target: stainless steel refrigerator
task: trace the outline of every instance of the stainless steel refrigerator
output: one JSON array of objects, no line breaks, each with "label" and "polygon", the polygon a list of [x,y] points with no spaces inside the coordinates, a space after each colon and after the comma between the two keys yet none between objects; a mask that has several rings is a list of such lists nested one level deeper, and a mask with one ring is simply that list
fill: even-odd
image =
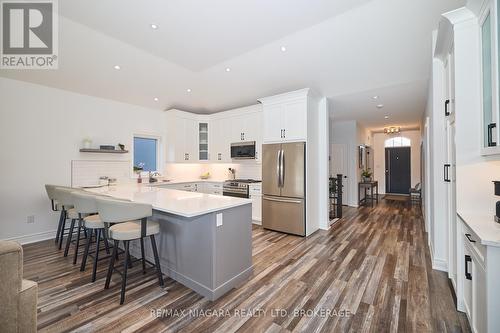
[{"label": "stainless steel refrigerator", "polygon": [[305,227],[306,173],[305,156],[306,145],[303,141],[298,143],[269,144],[263,145],[262,180],[262,224],[264,228],[297,235],[305,236]]}]

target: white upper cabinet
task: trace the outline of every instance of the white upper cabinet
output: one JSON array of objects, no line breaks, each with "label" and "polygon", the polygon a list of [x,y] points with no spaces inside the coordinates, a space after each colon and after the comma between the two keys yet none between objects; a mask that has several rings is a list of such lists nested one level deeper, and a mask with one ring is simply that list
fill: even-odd
[{"label": "white upper cabinet", "polygon": [[500,36],[498,29],[498,6],[497,1],[490,0],[484,2],[484,5],[479,16],[480,33],[481,75],[481,108],[482,112],[481,127],[481,137],[482,147],[481,151],[483,155],[500,154],[499,131],[498,121],[499,117],[499,73],[498,69],[499,57],[499,51],[498,53],[499,43],[498,36]]},{"label": "white upper cabinet", "polygon": [[230,133],[231,129],[230,124],[230,119],[226,118],[215,118],[210,120],[209,126],[210,160],[212,162],[231,162],[230,153],[230,147],[231,137]]},{"label": "white upper cabinet", "polygon": [[279,104],[275,105],[264,106],[264,110],[263,117],[264,118],[263,125],[263,137],[264,143],[271,142],[277,142],[282,140],[283,131],[282,124],[282,105]]},{"label": "white upper cabinet", "polygon": [[309,94],[309,89],[303,89],[292,92],[260,99],[263,105],[264,129],[263,139],[265,143],[296,141],[307,141],[307,124],[308,114],[307,114]]},{"label": "white upper cabinet", "polygon": [[284,103],[282,110],[283,114],[282,113],[283,134],[283,138],[287,141],[294,141],[305,140],[307,135],[307,97],[296,101]]},{"label": "white upper cabinet", "polygon": [[175,110],[171,110],[167,115],[167,139],[166,146],[167,162],[175,162],[179,163],[186,162],[198,162],[199,148],[198,144],[199,140],[199,122],[195,115],[186,112]]}]

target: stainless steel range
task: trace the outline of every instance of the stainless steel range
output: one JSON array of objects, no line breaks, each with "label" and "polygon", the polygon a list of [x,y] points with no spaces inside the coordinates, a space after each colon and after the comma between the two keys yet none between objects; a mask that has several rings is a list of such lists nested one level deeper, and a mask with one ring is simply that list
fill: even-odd
[{"label": "stainless steel range", "polygon": [[254,183],[260,183],[260,180],[246,179],[237,179],[233,180],[226,180],[223,184],[223,196],[229,196],[245,198],[249,198],[249,184]]}]

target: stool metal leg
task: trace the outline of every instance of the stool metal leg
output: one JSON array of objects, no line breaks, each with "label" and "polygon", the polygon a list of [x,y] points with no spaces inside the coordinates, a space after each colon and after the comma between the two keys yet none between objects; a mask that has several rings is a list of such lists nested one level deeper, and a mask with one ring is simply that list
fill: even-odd
[{"label": "stool metal leg", "polygon": [[63,210],[61,210],[59,218],[58,227],[55,240],[55,243],[58,243],[60,235],[61,235],[61,230],[63,215]]},{"label": "stool metal leg", "polygon": [[[78,253],[79,247],[80,238],[82,226],[82,219],[78,219],[78,225],[77,236],[74,253],[73,264],[74,265],[76,264],[77,260]],[[88,242],[88,239],[87,240]]]},{"label": "stool metal leg", "polygon": [[87,259],[90,247],[91,239],[92,238],[88,239],[86,244],[85,247],[84,253],[82,259],[80,270],[80,271],[84,271],[85,269]]},{"label": "stool metal leg", "polygon": [[114,240],[113,253],[110,259],[110,263],[109,263],[107,275],[105,285],[105,289],[109,289],[109,286],[114,267],[116,256],[117,256],[118,242],[117,240]]},{"label": "stool metal leg", "polygon": [[[126,260],[128,260],[128,267],[130,268],[134,267],[133,266],[131,258],[129,251],[129,250],[127,247],[126,254],[126,258],[127,256]],[[124,245],[125,243],[127,241],[124,241]]]},{"label": "stool metal leg", "polygon": [[62,222],[60,234],[59,239],[59,250],[63,249],[62,248],[62,246],[64,234],[66,219],[66,212],[64,209],[62,212],[63,217],[62,218]]},{"label": "stool metal leg", "polygon": [[123,272],[122,279],[121,289],[120,304],[123,304],[125,299],[125,293],[126,285],[127,273],[128,265],[130,260],[129,253],[129,241],[124,241],[125,249],[127,254],[125,257]]},{"label": "stool metal leg", "polygon": [[103,231],[102,234],[104,242],[106,252],[109,256],[110,253],[108,241]]},{"label": "stool metal leg", "polygon": [[70,228],[66,241],[66,245],[64,253],[64,257],[67,257],[71,241],[74,228],[75,220],[76,219],[72,219],[71,221]]},{"label": "stool metal leg", "polygon": [[159,281],[160,286],[164,286],[163,276],[162,275],[159,258],[157,248],[155,239],[154,235],[150,235],[150,238],[153,252],[154,256],[156,269]]},{"label": "stool metal leg", "polygon": [[142,237],[140,240],[141,249],[142,263],[142,269],[144,275],[146,272],[146,264],[145,260],[144,245],[144,241]]},{"label": "stool metal leg", "polygon": [[97,265],[99,258],[100,239],[101,237],[101,229],[97,229],[96,232],[97,233],[96,240],[96,247],[94,260],[93,267],[92,278],[92,282],[95,282],[96,278]]}]

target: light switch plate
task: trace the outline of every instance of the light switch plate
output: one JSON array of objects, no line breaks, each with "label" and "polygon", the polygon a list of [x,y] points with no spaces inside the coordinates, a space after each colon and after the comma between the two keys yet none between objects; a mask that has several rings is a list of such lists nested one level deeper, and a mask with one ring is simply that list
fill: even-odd
[{"label": "light switch plate", "polygon": [[223,225],[223,213],[220,213],[216,214],[216,226],[218,227]]}]

